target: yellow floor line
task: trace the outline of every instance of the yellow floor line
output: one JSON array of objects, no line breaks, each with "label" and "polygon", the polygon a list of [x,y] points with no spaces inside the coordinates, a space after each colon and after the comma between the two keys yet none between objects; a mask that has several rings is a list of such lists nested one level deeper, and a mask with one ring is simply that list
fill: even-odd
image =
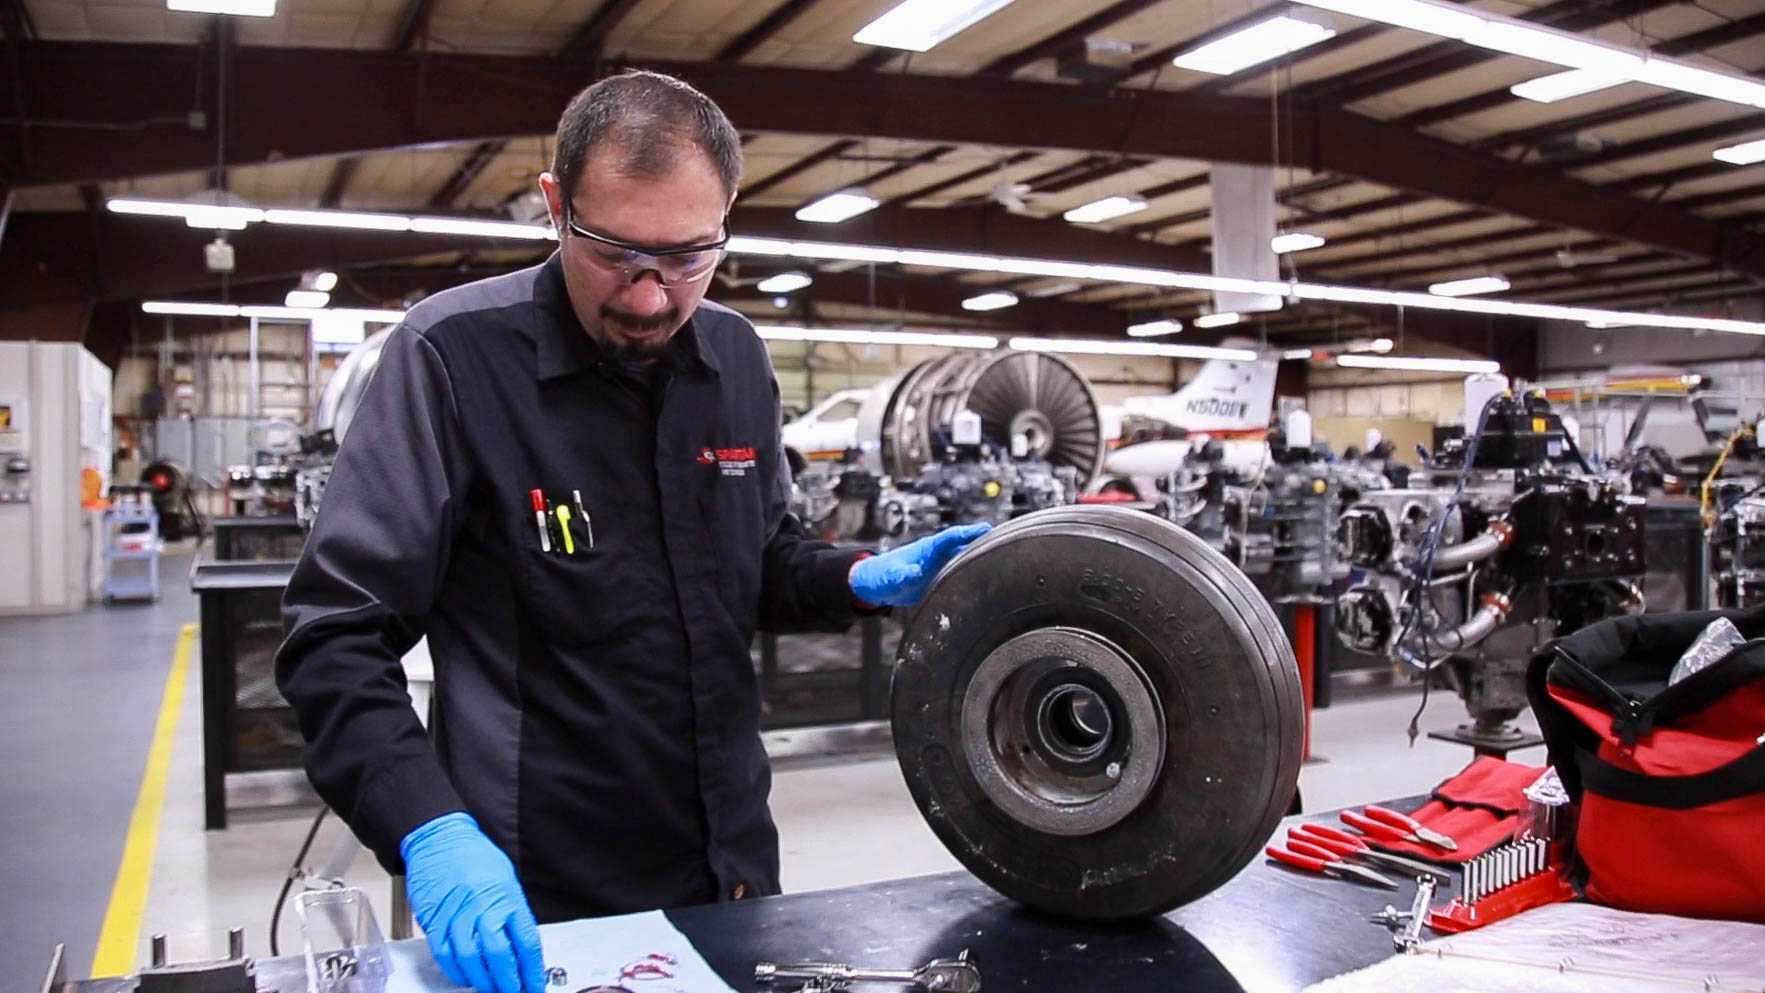
[{"label": "yellow floor line", "polygon": [[178,637],[140,789],[131,817],[125,844],[89,975],[99,977],[133,974],[140,967],[139,938],[156,850],[174,738],[182,706],[192,646],[198,634],[198,624],[184,624]]}]

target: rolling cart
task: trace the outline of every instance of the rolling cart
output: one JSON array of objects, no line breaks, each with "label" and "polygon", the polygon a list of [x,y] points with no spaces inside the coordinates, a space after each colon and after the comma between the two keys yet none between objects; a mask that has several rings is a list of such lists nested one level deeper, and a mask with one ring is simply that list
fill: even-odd
[{"label": "rolling cart", "polygon": [[159,599],[159,520],[146,487],[113,487],[110,494],[111,507],[103,514],[103,544],[104,576],[101,592],[105,602],[155,600]]}]

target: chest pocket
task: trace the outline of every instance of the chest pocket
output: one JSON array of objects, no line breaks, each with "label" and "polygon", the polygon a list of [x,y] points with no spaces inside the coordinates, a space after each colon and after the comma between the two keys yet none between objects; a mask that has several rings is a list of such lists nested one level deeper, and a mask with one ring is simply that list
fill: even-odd
[{"label": "chest pocket", "polygon": [[718,465],[706,467],[708,483],[701,491],[718,569],[719,591],[730,613],[744,631],[751,631],[756,622],[761,583],[762,556],[767,537],[768,459],[721,458],[726,455],[744,456],[747,450],[721,450]]}]

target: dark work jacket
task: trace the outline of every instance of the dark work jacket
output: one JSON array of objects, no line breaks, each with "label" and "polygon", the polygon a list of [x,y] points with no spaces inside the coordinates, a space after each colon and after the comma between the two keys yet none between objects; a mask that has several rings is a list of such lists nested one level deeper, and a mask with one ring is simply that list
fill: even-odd
[{"label": "dark work jacket", "polygon": [[[749,322],[707,302],[674,337],[652,383],[602,354],[573,316],[556,256],[540,266],[441,293],[417,305],[392,333],[337,458],[314,528],[287,590],[277,678],[307,737],[306,768],[316,788],[390,871],[400,871],[399,843],[410,830],[443,813],[466,809],[513,861],[538,919],[550,921],[778,892],[777,838],[767,805],[771,775],[758,733],[760,701],[748,647],[755,630],[840,629],[855,615],[846,575],[857,553],[805,538],[787,507],[789,476],[779,440],[779,393],[766,351]],[[425,634],[435,661],[438,705],[433,746],[409,704],[399,658]],[[575,554],[542,551],[530,490],[564,507],[578,490],[590,521],[572,521]]]}]

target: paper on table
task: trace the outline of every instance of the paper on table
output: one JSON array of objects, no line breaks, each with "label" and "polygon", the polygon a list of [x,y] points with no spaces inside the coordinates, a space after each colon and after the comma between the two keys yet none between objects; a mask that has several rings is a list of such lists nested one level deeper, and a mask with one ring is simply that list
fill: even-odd
[{"label": "paper on table", "polygon": [[1307,987],[1307,993],[1460,993],[1609,993],[1616,988],[1639,993],[1681,993],[1686,990],[1765,991],[1765,964],[1758,951],[1765,946],[1765,926],[1738,922],[1699,920],[1662,915],[1632,913],[1581,903],[1548,905],[1488,927],[1424,943],[1420,954],[1398,956],[1371,967]]},{"label": "paper on table", "polygon": [[[566,969],[568,983],[555,989],[559,993],[574,993],[599,986],[621,987],[633,993],[734,993],[661,911],[544,925],[540,928],[547,966]],[[391,973],[383,993],[435,993],[456,988],[440,971],[422,940],[388,945]]]}]

